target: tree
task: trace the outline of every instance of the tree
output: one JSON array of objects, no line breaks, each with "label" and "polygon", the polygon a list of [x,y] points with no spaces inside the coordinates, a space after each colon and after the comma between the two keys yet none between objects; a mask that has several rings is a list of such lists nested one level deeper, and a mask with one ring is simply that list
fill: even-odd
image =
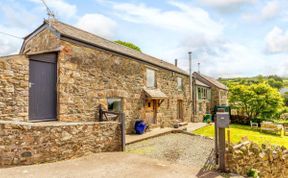
[{"label": "tree", "polygon": [[270,75],[269,74],[268,79],[273,79],[277,81],[283,82],[283,80],[280,76],[274,75]]},{"label": "tree", "polygon": [[265,119],[273,117],[278,112],[283,108],[283,99],[280,94],[278,90],[272,87],[265,83],[259,83],[261,84],[243,85],[240,84],[236,85],[230,86],[229,91],[230,92],[229,99],[230,105],[234,108],[244,112],[246,116],[247,116],[252,119],[255,118],[260,118]]},{"label": "tree", "polygon": [[117,43],[127,47],[133,49],[137,51],[142,52],[140,48],[141,47],[139,47],[134,44],[130,42],[120,41],[122,40],[116,40],[118,41],[114,41]]},{"label": "tree", "polygon": [[273,78],[269,78],[268,81],[268,83],[270,86],[279,90],[284,87],[284,84],[282,80],[276,80]]}]

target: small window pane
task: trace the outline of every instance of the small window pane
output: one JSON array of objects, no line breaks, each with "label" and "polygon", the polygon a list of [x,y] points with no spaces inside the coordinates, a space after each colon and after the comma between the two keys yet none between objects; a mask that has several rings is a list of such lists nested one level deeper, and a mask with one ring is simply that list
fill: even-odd
[{"label": "small window pane", "polygon": [[107,99],[108,105],[108,111],[117,112],[121,112],[122,110],[122,100],[119,98],[109,98]]},{"label": "small window pane", "polygon": [[146,75],[147,79],[147,87],[154,88],[156,87],[155,75],[155,71],[150,69],[147,69],[146,73],[147,71],[147,77]]},{"label": "small window pane", "polygon": [[201,90],[202,89],[198,88],[198,99],[201,99]]}]

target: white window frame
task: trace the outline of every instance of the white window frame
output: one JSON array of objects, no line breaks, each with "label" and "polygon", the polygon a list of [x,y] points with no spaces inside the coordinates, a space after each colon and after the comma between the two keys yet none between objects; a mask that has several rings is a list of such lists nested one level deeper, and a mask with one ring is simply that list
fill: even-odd
[{"label": "white window frame", "polygon": [[[183,83],[183,78],[181,77],[177,77],[177,87],[178,91],[183,91],[184,86]],[[180,82],[180,83],[179,84],[179,82]]]},{"label": "white window frame", "polygon": [[[146,86],[149,88],[156,88],[156,82],[157,84],[156,77],[156,71],[152,69],[148,68],[146,70]],[[153,76],[153,79],[150,83],[149,78],[150,77]],[[150,75],[152,76],[149,76]]]}]

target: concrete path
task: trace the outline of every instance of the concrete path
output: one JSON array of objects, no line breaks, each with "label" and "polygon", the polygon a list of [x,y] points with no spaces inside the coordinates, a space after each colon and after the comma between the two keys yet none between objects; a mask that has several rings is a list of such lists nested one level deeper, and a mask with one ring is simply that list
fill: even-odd
[{"label": "concrete path", "polygon": [[187,127],[186,125],[187,129],[187,132],[190,132],[191,134],[191,132],[200,128],[209,125],[206,123],[198,122],[200,123],[188,123]]},{"label": "concrete path", "polygon": [[164,128],[156,128],[150,129],[152,130],[141,135],[131,134],[126,135],[126,144],[129,144],[137,142],[151,138],[166,134],[177,130],[183,130],[185,129],[186,131],[191,133],[193,131],[202,127],[206,126],[208,124],[204,123],[188,123],[188,125],[177,128],[178,129],[168,127]]},{"label": "concrete path", "polygon": [[92,154],[81,158],[70,160],[44,164],[0,169],[0,178],[120,178],[149,178],[192,178],[196,177],[205,178],[220,178],[219,174],[214,172],[201,172],[200,168],[189,167],[168,162],[137,155],[119,152],[115,153],[106,153]]}]

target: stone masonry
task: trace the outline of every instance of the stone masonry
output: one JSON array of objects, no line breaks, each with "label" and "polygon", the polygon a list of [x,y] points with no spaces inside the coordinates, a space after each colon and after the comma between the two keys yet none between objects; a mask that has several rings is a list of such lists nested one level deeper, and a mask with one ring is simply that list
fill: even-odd
[{"label": "stone masonry", "polygon": [[28,119],[28,99],[29,91],[28,87],[29,73],[28,60],[25,56],[19,55],[21,56],[16,55],[14,56],[0,57],[0,120],[9,120],[24,121]]},{"label": "stone masonry", "polygon": [[82,156],[89,153],[120,151],[121,151],[121,141],[120,126],[118,122],[81,122],[77,123],[65,122],[28,123],[26,122],[0,121],[0,166],[22,165],[26,165],[63,160]]},{"label": "stone masonry", "polygon": [[[100,103],[105,107],[107,104],[107,97],[120,97],[123,101],[123,110],[126,115],[126,123],[128,131],[132,130],[134,119],[143,118],[145,99],[143,91],[145,84],[145,73],[147,65],[134,60],[101,50],[81,46],[66,42],[62,42],[63,49],[60,53],[58,62],[59,66],[59,91],[60,111],[59,120],[64,121],[95,120],[95,115],[97,111],[97,107]],[[186,97],[189,96],[189,88],[185,87],[185,91],[177,91],[177,76],[181,76],[184,81],[184,85],[189,87],[189,81],[187,76],[176,74],[170,71],[158,68],[156,72],[157,87],[168,96],[159,108],[157,116],[159,122],[164,121],[166,126],[171,126],[172,122],[177,116],[177,99],[183,100],[185,108],[184,113],[185,121],[190,121],[191,107]]]},{"label": "stone masonry", "polygon": [[226,156],[227,160],[226,164],[228,168],[228,171],[242,175],[246,176],[248,171],[252,169],[259,171],[259,176],[262,178],[286,178],[288,174],[288,150],[284,147],[277,146],[265,145],[260,146],[252,142],[248,141],[244,141],[241,143],[236,145],[232,145],[228,147]]}]

